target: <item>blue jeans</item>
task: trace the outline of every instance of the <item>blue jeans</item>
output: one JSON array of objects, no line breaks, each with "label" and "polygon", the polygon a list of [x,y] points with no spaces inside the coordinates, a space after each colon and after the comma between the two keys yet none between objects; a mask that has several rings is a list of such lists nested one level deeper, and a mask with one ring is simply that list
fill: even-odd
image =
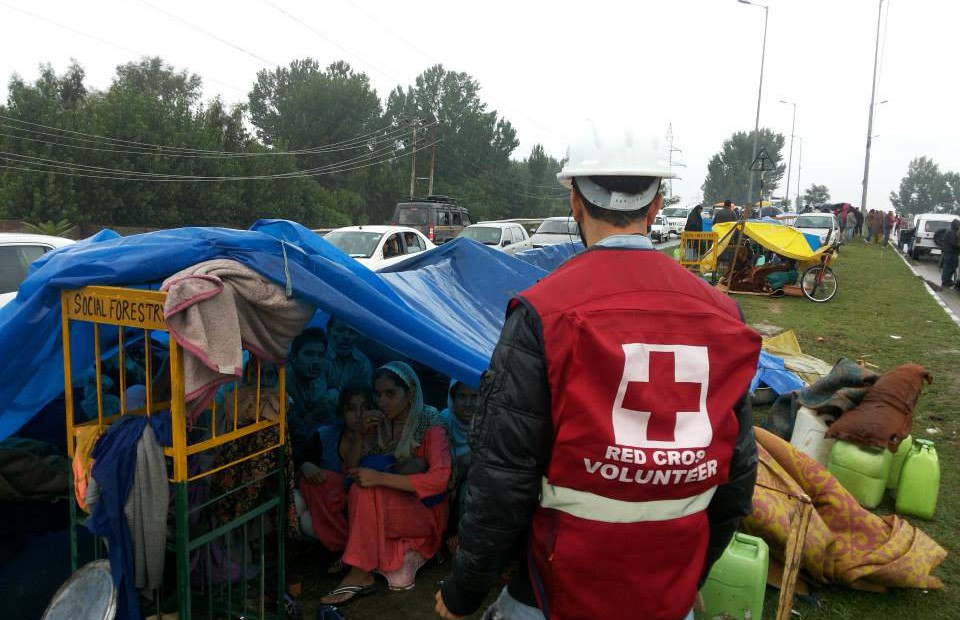
[{"label": "blue jeans", "polygon": [[[485,611],[482,620],[544,620],[544,614],[537,608],[528,606],[516,600],[509,594],[508,590],[505,586],[496,601]],[[693,620],[694,617],[692,609],[682,620]]]}]

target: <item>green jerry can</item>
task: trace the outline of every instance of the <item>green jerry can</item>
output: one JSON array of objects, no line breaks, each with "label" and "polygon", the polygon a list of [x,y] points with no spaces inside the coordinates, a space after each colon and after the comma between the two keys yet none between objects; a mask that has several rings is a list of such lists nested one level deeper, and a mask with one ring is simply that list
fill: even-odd
[{"label": "green jerry can", "polygon": [[895,497],[903,465],[910,454],[913,444],[913,440],[912,435],[908,435],[900,443],[897,450],[893,455],[889,474],[888,475],[886,487],[888,491],[892,491],[892,496]]},{"label": "green jerry can", "polygon": [[892,461],[892,455],[887,449],[862,446],[838,439],[832,448],[828,468],[846,490],[850,492],[861,505],[869,509],[876,508],[882,500]]},{"label": "green jerry can", "polygon": [[701,590],[705,611],[694,613],[697,620],[711,620],[718,617],[740,620],[760,620],[762,616],[769,559],[768,544],[760,538],[737,532],[731,540],[723,554],[713,566],[708,577]]},{"label": "green jerry can", "polygon": [[931,519],[935,511],[940,485],[940,472],[938,456],[932,441],[917,438],[914,442],[911,452],[904,463],[900,477],[896,501],[896,513],[914,516],[924,519]]}]

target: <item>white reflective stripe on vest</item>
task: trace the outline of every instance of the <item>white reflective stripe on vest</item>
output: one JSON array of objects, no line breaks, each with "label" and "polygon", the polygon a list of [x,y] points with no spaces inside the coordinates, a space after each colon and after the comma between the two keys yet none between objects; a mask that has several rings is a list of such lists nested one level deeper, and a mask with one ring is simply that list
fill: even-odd
[{"label": "white reflective stripe on vest", "polygon": [[540,505],[545,508],[559,510],[579,518],[610,523],[629,523],[672,520],[691,515],[706,509],[712,499],[717,487],[712,487],[703,493],[686,498],[678,499],[637,502],[630,502],[604,497],[596,494],[549,484],[546,478],[543,478]]}]

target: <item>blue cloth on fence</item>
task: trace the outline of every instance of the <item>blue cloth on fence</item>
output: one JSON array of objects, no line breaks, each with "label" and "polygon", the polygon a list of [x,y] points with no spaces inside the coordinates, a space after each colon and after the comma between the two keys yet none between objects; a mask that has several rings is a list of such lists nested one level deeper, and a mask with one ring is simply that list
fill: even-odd
[{"label": "blue cloth on fence", "polygon": [[94,464],[91,474],[99,486],[99,498],[87,523],[88,529],[94,534],[106,539],[112,576],[118,592],[117,620],[137,620],[141,618],[138,593],[134,584],[135,575],[134,554],[130,533],[124,510],[133,482],[137,457],[137,445],[148,423],[152,426],[157,442],[163,446],[171,445],[171,429],[169,413],[160,413],[149,417],[133,415],[125,416],[111,426],[97,442],[91,453]]}]

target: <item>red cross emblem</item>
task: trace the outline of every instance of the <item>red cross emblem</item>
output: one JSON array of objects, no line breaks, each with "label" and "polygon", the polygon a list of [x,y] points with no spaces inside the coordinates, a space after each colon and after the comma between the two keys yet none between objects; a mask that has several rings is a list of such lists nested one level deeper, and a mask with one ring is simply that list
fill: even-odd
[{"label": "red cross emblem", "polygon": [[627,410],[650,412],[650,416],[647,426],[647,438],[652,441],[674,442],[679,413],[698,413],[700,405],[701,382],[676,381],[676,352],[658,351],[650,351],[649,356],[649,381],[643,382],[629,381],[623,401],[622,407]]},{"label": "red cross emblem", "polygon": [[707,346],[636,343],[622,344],[624,355],[624,369],[612,411],[614,438],[617,445],[659,449],[683,449],[709,446],[713,436],[713,429],[706,407],[706,399],[710,377],[710,361]]}]

